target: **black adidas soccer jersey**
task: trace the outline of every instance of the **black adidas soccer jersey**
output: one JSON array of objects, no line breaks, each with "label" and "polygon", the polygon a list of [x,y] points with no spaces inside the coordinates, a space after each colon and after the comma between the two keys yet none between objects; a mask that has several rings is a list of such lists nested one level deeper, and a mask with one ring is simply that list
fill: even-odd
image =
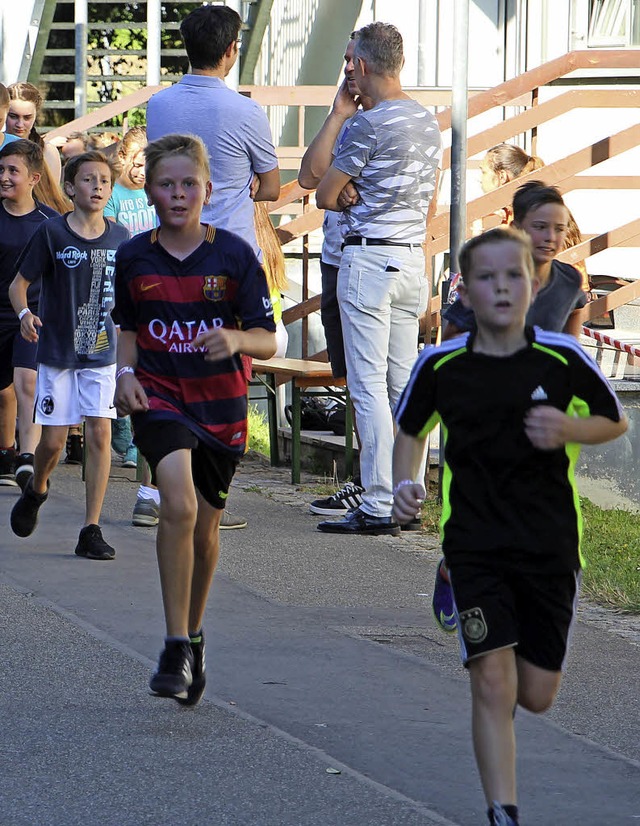
[{"label": "black adidas soccer jersey", "polygon": [[575,443],[550,451],[535,449],[524,432],[524,417],[534,404],[548,404],[574,416],[601,415],[618,422],[622,414],[617,399],[600,370],[572,337],[527,327],[527,346],[508,357],[494,357],[472,352],[472,333],[422,352],[396,408],[397,423],[407,435],[423,436],[441,420],[445,439],[444,460],[443,508],[441,527],[444,553],[449,560],[463,560],[483,551],[521,555],[523,564],[551,571],[575,570],[580,564],[579,552],[581,521],[573,471],[581,448]]}]

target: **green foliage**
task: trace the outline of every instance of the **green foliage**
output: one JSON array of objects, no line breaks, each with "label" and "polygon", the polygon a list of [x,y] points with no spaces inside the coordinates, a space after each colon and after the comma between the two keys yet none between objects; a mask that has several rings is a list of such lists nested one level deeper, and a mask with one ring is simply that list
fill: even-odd
[{"label": "green foliage", "polygon": [[[582,551],[586,564],[584,572],[582,592],[589,600],[604,606],[627,612],[640,613],[640,515],[622,510],[603,510],[587,499],[581,499],[584,526]],[[425,502],[422,512],[423,529],[430,533],[438,534],[441,507],[434,498]]]},{"label": "green foliage", "polygon": [[267,457],[270,453],[269,429],[267,416],[259,410],[255,404],[248,407],[248,421],[249,449],[253,450]]}]

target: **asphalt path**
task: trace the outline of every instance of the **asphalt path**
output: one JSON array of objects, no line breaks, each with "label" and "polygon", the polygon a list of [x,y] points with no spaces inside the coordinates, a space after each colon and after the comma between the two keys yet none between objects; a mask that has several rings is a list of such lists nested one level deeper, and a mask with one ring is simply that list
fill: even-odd
[{"label": "asphalt path", "polygon": [[[134,529],[129,522],[136,489],[131,472],[113,467],[102,530],[118,551],[114,562],[92,562],[73,555],[83,513],[83,490],[78,468],[59,466],[35,535],[23,541],[11,535],[9,515],[17,490],[0,487],[0,633],[3,667],[0,671],[0,825],[171,824],[254,826],[396,826],[485,824],[484,804],[471,748],[468,679],[458,660],[456,640],[437,631],[428,606],[438,552],[434,537],[346,538],[318,532],[306,505],[316,495],[310,487],[292,488],[283,473],[249,459],[238,475],[230,500],[232,510],[249,518],[247,529],[223,532],[221,559],[205,624],[209,683],[203,702],[193,710],[148,695],[147,683],[162,644],[163,622],[152,529]],[[640,624],[587,606],[576,629],[566,681],[553,711],[541,717],[517,711],[521,823],[579,826],[640,822],[640,719],[638,713]]]}]

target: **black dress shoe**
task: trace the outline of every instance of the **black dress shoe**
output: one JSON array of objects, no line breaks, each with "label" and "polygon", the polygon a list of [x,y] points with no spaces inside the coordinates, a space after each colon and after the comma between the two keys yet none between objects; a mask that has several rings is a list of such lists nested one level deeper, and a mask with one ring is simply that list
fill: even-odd
[{"label": "black dress shoe", "polygon": [[360,508],[348,512],[343,519],[336,521],[322,521],[317,526],[319,530],[325,532],[352,535],[384,535],[399,536],[401,527],[390,517],[380,517],[369,515]]}]

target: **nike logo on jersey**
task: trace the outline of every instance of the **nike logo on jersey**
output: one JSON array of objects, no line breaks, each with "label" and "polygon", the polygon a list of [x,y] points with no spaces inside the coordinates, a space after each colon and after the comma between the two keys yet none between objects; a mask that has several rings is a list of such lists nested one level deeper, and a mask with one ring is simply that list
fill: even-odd
[{"label": "nike logo on jersey", "polygon": [[155,282],[151,284],[142,284],[140,287],[141,292],[145,292],[153,288],[161,285],[161,282]]}]

